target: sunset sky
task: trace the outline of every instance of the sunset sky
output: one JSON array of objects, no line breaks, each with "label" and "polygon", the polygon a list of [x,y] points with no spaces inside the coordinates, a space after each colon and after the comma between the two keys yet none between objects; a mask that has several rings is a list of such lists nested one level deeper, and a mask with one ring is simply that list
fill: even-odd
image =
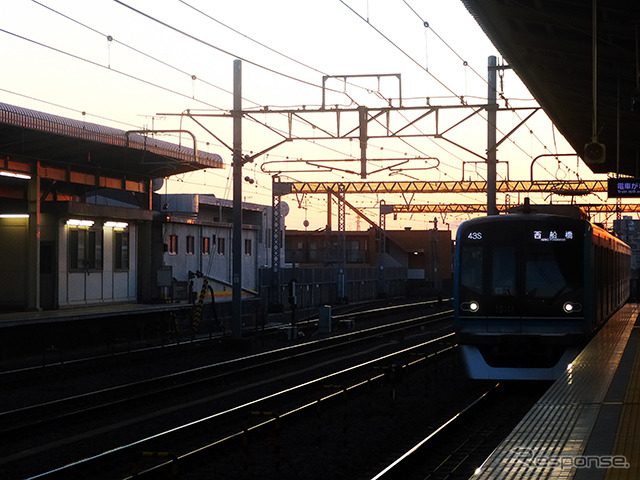
[{"label": "sunset sky", "polygon": [[[399,106],[400,76],[403,106],[485,104],[487,93],[487,58],[498,54],[459,0],[271,0],[204,1],[192,0],[56,0],[16,0],[0,4],[0,51],[3,73],[0,83],[1,102],[127,130],[145,128],[190,130],[198,137],[199,148],[223,155],[227,169],[187,174],[167,182],[161,193],[209,193],[231,199],[231,152],[192,119],[175,115],[188,110],[195,114],[226,114],[233,106],[233,60],[242,59],[243,109],[257,111],[243,122],[243,149],[247,154],[259,152],[281,141],[279,133],[291,131],[292,137],[318,137],[320,130],[295,117],[259,111],[263,109],[317,109],[322,101],[322,75],[372,75],[326,81],[326,105],[341,108]],[[445,134],[451,142],[427,136],[400,139],[378,138],[369,140],[368,163],[369,180],[461,180],[464,163],[465,179],[484,179],[486,169],[468,149],[482,156],[486,148],[486,115],[481,111]],[[296,140],[275,148],[243,171],[255,181],[242,187],[245,201],[271,204],[271,176],[278,172],[284,181],[358,181],[360,148],[357,140],[337,140]],[[528,179],[531,160],[541,154],[573,152],[542,111],[537,113],[498,152],[500,178]],[[391,203],[485,203],[483,195],[425,196],[411,198],[353,195],[347,199],[376,221],[380,199]],[[303,229],[304,218],[312,230],[325,227],[326,197],[287,198],[292,211],[286,221],[289,229]],[[536,164],[536,179],[597,178],[575,157],[549,158]],[[498,86],[511,107],[532,107],[537,105],[512,71],[506,70]],[[206,128],[229,146],[233,143],[231,118],[198,117]],[[433,217],[414,214],[387,220],[387,228],[431,228]],[[437,128],[441,131],[456,125],[475,111],[468,107],[440,111]],[[498,124],[500,138],[528,115],[528,111],[500,112]],[[317,127],[333,132],[338,127],[335,111],[303,116]],[[425,111],[392,113],[388,119],[391,132],[401,127]],[[406,130],[414,135],[435,134],[435,114]],[[349,131],[357,126],[357,113],[340,114],[340,131]],[[379,123],[371,122],[369,134],[383,136],[388,122],[384,115]],[[399,159],[412,158],[400,171],[387,169]],[[166,140],[190,145],[190,137],[162,136]],[[466,217],[448,216],[440,220],[454,226]],[[367,228],[349,214],[349,228]],[[607,200],[593,196],[587,200],[598,202]]]}]

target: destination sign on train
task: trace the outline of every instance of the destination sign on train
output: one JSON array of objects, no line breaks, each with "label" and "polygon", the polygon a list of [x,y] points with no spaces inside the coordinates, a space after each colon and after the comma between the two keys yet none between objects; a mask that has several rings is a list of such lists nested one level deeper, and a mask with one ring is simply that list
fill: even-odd
[{"label": "destination sign on train", "polygon": [[533,240],[543,242],[563,242],[574,239],[573,231],[569,230],[549,230],[551,231],[533,230]]},{"label": "destination sign on train", "polygon": [[640,178],[622,177],[624,178],[608,178],[608,198],[633,197],[640,197]]}]

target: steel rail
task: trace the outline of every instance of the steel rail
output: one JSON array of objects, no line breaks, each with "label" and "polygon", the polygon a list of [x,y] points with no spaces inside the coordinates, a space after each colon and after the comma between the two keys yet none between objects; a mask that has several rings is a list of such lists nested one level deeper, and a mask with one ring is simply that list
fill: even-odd
[{"label": "steel rail", "polygon": [[[14,431],[36,426],[40,428],[46,424],[64,419],[67,420],[76,415],[85,415],[89,412],[98,412],[105,409],[143,399],[204,384],[233,375],[273,366],[280,363],[342,347],[347,343],[351,346],[356,342],[363,342],[384,334],[391,334],[411,327],[411,324],[422,325],[425,320],[441,321],[443,316],[451,314],[451,310],[403,320],[343,334],[234,359],[170,374],[86,393],[0,413],[0,433],[7,434]],[[71,412],[63,410],[64,405],[84,402]],[[51,415],[51,409],[62,410],[59,414]],[[220,373],[216,370],[225,368]],[[112,396],[117,396],[115,401]]]},{"label": "steel rail", "polygon": [[[439,337],[360,363],[281,390],[201,418],[167,430],[106,451],[36,475],[28,478],[32,480],[44,478],[52,478],[73,476],[75,469],[85,468],[93,462],[104,461],[109,457],[126,453],[149,442],[166,437],[226,416],[246,410],[266,401],[275,399],[291,393],[298,392],[306,388],[329,381],[339,376],[354,372],[373,365],[430,345],[434,345],[445,340],[452,340],[455,334],[451,333]],[[238,435],[234,434],[223,439],[234,438]],[[183,460],[184,456],[177,456],[178,460]],[[196,450],[200,452],[204,446]],[[138,477],[143,472],[138,472]]]},{"label": "steel rail", "polygon": [[[249,432],[261,429],[276,421],[295,415],[311,408],[316,407],[320,404],[335,399],[344,394],[369,385],[373,382],[380,380],[386,376],[386,373],[381,373],[365,379],[349,386],[340,389],[334,392],[310,402],[301,405],[281,414],[276,417],[272,417],[264,421],[240,431],[233,433],[210,444],[176,457],[176,461],[184,462],[192,456],[201,454],[213,448],[218,447]],[[138,473],[134,476],[125,478],[125,480],[132,480],[147,475],[154,475],[159,471],[170,466],[172,462],[166,462]],[[380,358],[389,358],[399,354],[405,353],[417,348],[420,348],[428,344],[439,341],[454,334],[450,334],[385,356]],[[361,364],[319,379],[319,381],[323,381],[331,377],[360,367],[366,364]],[[429,355],[430,358],[450,351],[456,346],[448,346],[443,349]],[[426,357],[407,363],[403,368],[414,365],[427,359]],[[365,363],[368,364],[377,363],[381,359],[376,359]]]},{"label": "steel rail", "polygon": [[495,391],[499,384],[497,382],[481,395],[459,412],[454,415],[431,433],[377,474],[370,480],[380,480],[386,477],[390,478],[394,476],[399,468],[400,468],[415,456],[415,454],[427,444],[435,440],[447,430],[451,426],[459,421],[465,416],[476,408],[480,404],[487,399],[490,394]]}]

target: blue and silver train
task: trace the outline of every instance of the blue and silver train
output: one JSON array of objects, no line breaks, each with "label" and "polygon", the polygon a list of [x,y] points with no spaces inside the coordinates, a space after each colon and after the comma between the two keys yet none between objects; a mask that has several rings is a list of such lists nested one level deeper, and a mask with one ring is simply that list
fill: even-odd
[{"label": "blue and silver train", "polygon": [[587,221],[577,208],[573,216],[542,213],[517,213],[473,219],[465,222],[459,227],[456,240],[454,306],[456,331],[467,373],[473,379],[555,379],[563,372],[590,338],[629,297],[630,247],[600,227]]}]

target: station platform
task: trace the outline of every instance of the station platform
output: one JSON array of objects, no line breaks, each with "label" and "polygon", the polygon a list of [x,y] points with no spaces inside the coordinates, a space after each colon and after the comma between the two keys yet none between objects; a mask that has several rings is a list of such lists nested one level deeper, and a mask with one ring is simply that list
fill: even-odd
[{"label": "station platform", "polygon": [[0,313],[0,329],[17,327],[27,325],[33,326],[37,325],[69,322],[87,319],[111,318],[125,316],[170,312],[177,312],[191,309],[194,305],[187,303],[143,304],[122,304],[87,306],[81,306],[56,310],[25,311],[6,313]]},{"label": "station platform", "polygon": [[638,347],[640,333],[639,304],[627,304],[612,317],[575,360],[501,444],[477,470],[471,479],[550,479],[605,480],[640,479],[640,354]]}]

